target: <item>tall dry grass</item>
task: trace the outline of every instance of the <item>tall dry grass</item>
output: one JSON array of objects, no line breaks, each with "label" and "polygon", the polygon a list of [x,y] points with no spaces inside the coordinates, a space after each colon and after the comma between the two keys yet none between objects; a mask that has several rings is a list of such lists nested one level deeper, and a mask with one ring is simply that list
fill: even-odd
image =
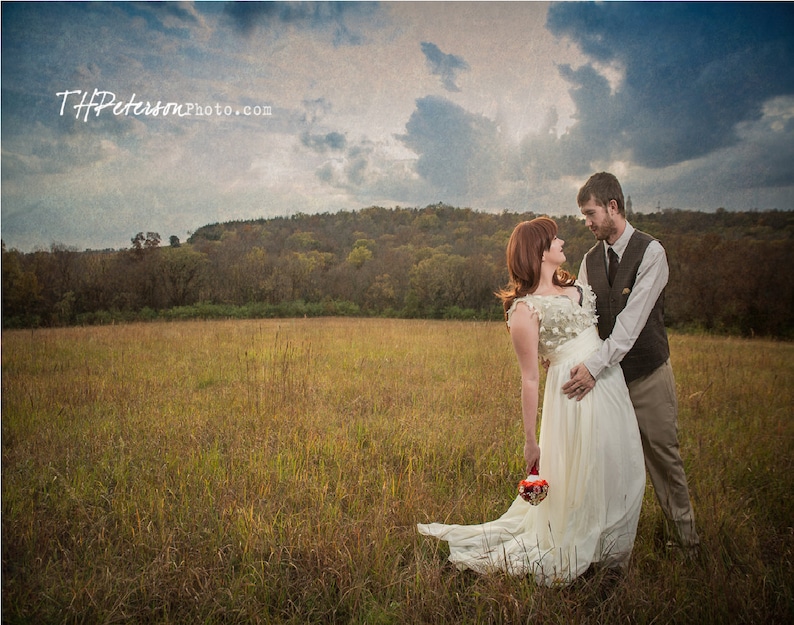
[{"label": "tall dry grass", "polygon": [[304,319],[298,320],[170,323],[2,333],[2,622],[413,623],[731,623],[785,623],[793,617],[792,508],[789,481],[792,470],[794,344],[675,335],[671,341],[681,406],[681,439],[703,544],[700,557],[691,561],[668,549],[662,516],[648,488],[631,567],[624,579],[608,585],[598,574],[564,589],[536,588],[528,579],[462,573],[445,563],[446,545],[416,534],[415,523],[433,520],[474,523],[500,516],[514,496],[522,465],[518,371],[503,324],[390,320]]}]

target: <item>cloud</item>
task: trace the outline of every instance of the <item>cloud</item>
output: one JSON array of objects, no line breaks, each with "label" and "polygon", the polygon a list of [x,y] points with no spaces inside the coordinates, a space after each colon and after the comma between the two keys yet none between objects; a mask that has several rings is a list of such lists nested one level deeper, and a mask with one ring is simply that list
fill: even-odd
[{"label": "cloud", "polygon": [[443,53],[435,44],[428,42],[421,42],[421,48],[432,74],[440,76],[444,88],[448,91],[456,92],[460,90],[456,83],[457,74],[461,71],[465,71],[470,69],[468,63],[461,57],[455,55]]},{"label": "cloud", "polygon": [[[720,150],[706,158],[686,164],[679,174],[680,184],[695,189],[709,188],[713,197],[720,197],[720,189],[732,189],[734,194],[742,193],[746,197],[752,197],[751,191],[766,188],[789,189],[793,181],[791,168],[794,161],[794,96],[774,98],[765,105],[760,119],[740,123],[736,129],[741,141],[737,146]],[[752,208],[755,204],[745,203],[744,208]]]},{"label": "cloud", "polygon": [[152,2],[150,3],[118,3],[114,10],[118,11],[117,16],[123,14],[133,19],[138,18],[143,20],[149,28],[163,31],[175,36],[196,37],[202,33],[206,34],[209,28],[203,15],[198,11],[194,2]]},{"label": "cloud", "polygon": [[561,75],[577,85],[569,92],[577,109],[576,124],[559,138],[555,132],[557,121],[556,111],[551,109],[546,124],[536,132],[525,135],[520,143],[516,167],[518,178],[524,178],[530,183],[540,183],[547,180],[555,180],[567,175],[582,175],[597,167],[607,167],[612,160],[620,160],[626,156],[627,149],[622,142],[622,102],[611,97],[609,81],[588,64],[575,70],[564,64],[560,69]]},{"label": "cloud", "polygon": [[301,136],[302,144],[316,152],[322,153],[328,151],[339,151],[345,149],[347,142],[345,135],[338,132],[330,132],[324,135],[316,134],[311,134],[307,132]]},{"label": "cloud", "polygon": [[483,116],[471,113],[445,98],[434,96],[427,96],[416,101],[416,108],[406,125],[406,133],[398,138],[419,156],[416,165],[416,172],[429,183],[449,201],[482,197],[495,192],[501,166],[502,150],[497,128],[494,122]]},{"label": "cloud", "polygon": [[[16,3],[2,5],[2,237],[11,246],[49,245],[52,240],[89,247],[126,246],[134,232],[153,229],[166,236],[217,221],[381,205],[423,205],[439,201],[480,208],[575,212],[574,191],[595,169],[615,168],[640,211],[661,205],[688,208],[792,207],[794,168],[791,4],[759,3],[750,6],[707,3],[471,3],[463,13],[451,3]],[[128,99],[272,108],[269,116],[100,116],[84,121],[68,111],[61,115],[58,91],[97,89]]]},{"label": "cloud", "polygon": [[246,36],[251,36],[260,28],[268,29],[291,26],[316,30],[330,30],[333,34],[332,42],[335,46],[346,45],[361,45],[364,41],[364,37],[350,28],[347,23],[347,19],[370,15],[377,10],[377,5],[370,2],[230,2],[225,5],[224,12],[239,31]]},{"label": "cloud", "polygon": [[388,140],[372,140],[364,137],[353,140],[346,139],[346,149],[320,153],[325,160],[315,168],[314,177],[323,185],[319,192],[325,198],[333,197],[339,199],[343,207],[378,204],[382,205],[397,204],[420,205],[439,198],[439,190],[416,172],[416,155],[401,143],[401,137],[392,137]]},{"label": "cloud", "polygon": [[555,35],[575,40],[592,62],[575,70],[565,64],[559,69],[572,86],[572,96],[577,104],[578,122],[571,130],[573,143],[620,157],[627,153],[635,164],[656,169],[697,158],[740,142],[736,124],[761,118],[764,103],[774,97],[794,93],[794,12],[789,4],[715,3],[559,3],[550,7],[547,26]]},{"label": "cloud", "polygon": [[332,104],[325,98],[316,98],[314,99],[304,99],[302,105],[305,112],[303,116],[304,121],[310,123],[320,120],[332,110]]}]

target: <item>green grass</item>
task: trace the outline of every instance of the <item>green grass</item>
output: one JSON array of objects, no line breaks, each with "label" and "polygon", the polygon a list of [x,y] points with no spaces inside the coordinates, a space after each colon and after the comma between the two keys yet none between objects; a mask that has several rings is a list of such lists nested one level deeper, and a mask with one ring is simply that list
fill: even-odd
[{"label": "green grass", "polygon": [[681,440],[703,545],[699,559],[688,561],[667,548],[663,517],[648,487],[630,570],[617,584],[608,585],[597,575],[563,589],[536,588],[528,579],[461,573],[446,563],[446,544],[416,534],[417,521],[479,522],[500,516],[512,500],[523,464],[518,369],[503,323],[322,318],[318,319],[152,323],[103,327],[4,332],[2,356],[2,615],[4,623],[525,623],[786,623],[794,617],[794,508],[791,493],[794,389],[794,344],[676,335],[670,341],[679,392]]}]

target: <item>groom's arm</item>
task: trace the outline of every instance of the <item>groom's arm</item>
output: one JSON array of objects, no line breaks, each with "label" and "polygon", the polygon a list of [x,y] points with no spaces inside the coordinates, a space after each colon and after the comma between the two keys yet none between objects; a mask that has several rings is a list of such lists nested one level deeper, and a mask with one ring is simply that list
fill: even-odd
[{"label": "groom's arm", "polygon": [[[648,246],[639,267],[632,292],[629,296],[626,306],[617,317],[613,330],[597,352],[571,370],[571,379],[563,385],[562,391],[570,399],[580,400],[595,386],[596,380],[605,368],[619,364],[633,346],[644,327],[653,308],[669,278],[669,269],[664,248],[658,241],[653,241]],[[579,276],[580,281],[587,283],[586,262],[583,260]]]},{"label": "groom's arm", "polygon": [[618,315],[612,332],[602,345],[600,350],[596,352],[583,363],[593,377],[597,378],[605,368],[619,364],[633,346],[648,321],[649,316],[669,279],[669,270],[665,250],[658,241],[653,241],[648,246],[638,269],[635,282],[625,307]]}]

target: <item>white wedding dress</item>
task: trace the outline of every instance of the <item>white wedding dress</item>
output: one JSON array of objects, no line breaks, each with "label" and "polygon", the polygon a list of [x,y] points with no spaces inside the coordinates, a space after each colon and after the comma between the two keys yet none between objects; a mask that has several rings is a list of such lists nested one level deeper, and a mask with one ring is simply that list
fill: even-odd
[{"label": "white wedding dress", "polygon": [[505,514],[496,520],[476,525],[418,524],[419,533],[448,541],[451,561],[460,569],[472,569],[482,573],[501,571],[516,575],[531,574],[543,585],[566,584],[585,572],[593,562],[605,567],[621,567],[626,565],[633,546],[645,485],[645,470],[639,430],[620,366],[608,368],[600,375],[594,388],[580,401],[568,399],[561,389],[570,376],[570,370],[602,345],[596,330],[595,299],[590,287],[577,284],[582,295],[578,304],[566,296],[526,296],[516,300],[508,313],[508,323],[515,307],[527,305],[540,319],[539,355],[550,361],[545,384],[539,440],[541,452],[540,475],[549,482],[549,496],[536,507],[517,497]]}]

